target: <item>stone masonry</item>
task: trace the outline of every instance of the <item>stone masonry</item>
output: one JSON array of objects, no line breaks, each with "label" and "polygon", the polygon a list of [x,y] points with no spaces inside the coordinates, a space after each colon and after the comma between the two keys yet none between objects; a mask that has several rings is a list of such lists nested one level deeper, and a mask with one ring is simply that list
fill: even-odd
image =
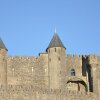
[{"label": "stone masonry", "polygon": [[7,51],[8,51],[3,42],[1,38],[0,39],[0,100],[100,100],[100,56],[96,55],[75,55],[67,54],[65,53],[66,49],[62,42],[57,34],[58,33],[55,33],[49,45],[44,53],[40,53],[38,57],[30,56],[9,56],[7,55]]}]

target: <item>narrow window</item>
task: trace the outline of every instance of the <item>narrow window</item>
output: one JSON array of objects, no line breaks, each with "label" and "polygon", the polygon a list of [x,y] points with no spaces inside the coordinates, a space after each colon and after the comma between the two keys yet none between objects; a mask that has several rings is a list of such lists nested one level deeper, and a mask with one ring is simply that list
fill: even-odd
[{"label": "narrow window", "polygon": [[56,49],[55,47],[55,51],[56,53]]},{"label": "narrow window", "polygon": [[51,58],[49,58],[50,63],[51,62]]},{"label": "narrow window", "polygon": [[59,62],[60,61],[60,57],[58,57]]},{"label": "narrow window", "polygon": [[70,75],[73,76],[75,76],[75,70],[73,69],[70,70]]}]

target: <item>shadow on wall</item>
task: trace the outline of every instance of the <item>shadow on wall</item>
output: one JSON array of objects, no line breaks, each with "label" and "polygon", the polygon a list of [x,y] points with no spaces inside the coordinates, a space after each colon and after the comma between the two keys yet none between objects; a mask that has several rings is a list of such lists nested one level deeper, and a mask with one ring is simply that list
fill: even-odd
[{"label": "shadow on wall", "polygon": [[86,83],[82,80],[78,78],[74,77],[75,78],[71,78],[71,79],[67,81],[67,89],[72,91],[76,91],[87,92],[87,87]]}]

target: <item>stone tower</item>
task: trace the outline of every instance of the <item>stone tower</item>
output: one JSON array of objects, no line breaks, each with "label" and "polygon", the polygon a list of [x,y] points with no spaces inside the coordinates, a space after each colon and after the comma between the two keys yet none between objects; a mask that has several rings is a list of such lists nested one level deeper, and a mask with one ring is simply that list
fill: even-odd
[{"label": "stone tower", "polygon": [[[89,80],[90,84],[90,88],[92,91],[93,92],[96,94],[96,99],[99,97],[100,100],[100,63],[98,63],[98,56],[94,55],[89,55],[88,58],[88,68],[89,72],[88,70],[89,78],[92,80]],[[91,73],[89,73],[90,70]],[[92,84],[91,85],[91,83],[92,83]]]},{"label": "stone tower", "polygon": [[0,39],[0,85],[6,85],[7,83],[7,61],[6,57],[7,49],[4,44],[1,38]]},{"label": "stone tower", "polygon": [[66,56],[65,52],[66,48],[65,47],[61,41],[58,35],[56,34],[58,33],[55,33],[47,49],[49,62],[48,66],[49,74],[49,85],[51,89],[60,89],[64,87],[65,76],[66,74],[65,75],[66,65]]}]

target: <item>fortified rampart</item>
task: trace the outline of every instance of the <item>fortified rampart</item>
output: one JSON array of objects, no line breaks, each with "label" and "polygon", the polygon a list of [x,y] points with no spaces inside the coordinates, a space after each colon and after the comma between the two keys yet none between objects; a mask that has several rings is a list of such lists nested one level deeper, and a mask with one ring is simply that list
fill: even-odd
[{"label": "fortified rampart", "polygon": [[41,87],[45,87],[43,86],[48,87],[45,85],[48,85],[47,81],[48,75],[47,76],[48,66],[48,61],[47,61],[48,59],[47,54],[43,54],[37,57],[32,57],[34,56],[28,57],[21,57],[17,56],[13,57],[8,57],[7,64],[7,80],[8,84],[15,85],[19,85],[23,84],[23,85],[27,84],[36,86]]},{"label": "fortified rampart", "polygon": [[3,43],[1,39],[0,40],[0,100],[100,100],[100,56],[94,55],[93,54],[89,55],[75,55],[67,54],[66,56],[66,49],[57,34],[54,34],[54,35],[48,47],[47,48],[45,53],[40,53],[38,57],[30,56],[8,56],[7,53],[7,49]]},{"label": "fortified rampart", "polygon": [[63,91],[60,89],[55,89],[57,90],[52,89],[48,90],[44,88],[38,88],[31,86],[15,85],[17,86],[9,85],[6,90],[4,86],[3,88],[1,85],[0,90],[0,100],[96,100],[94,95],[92,95],[94,94],[90,92],[90,93],[83,92],[69,91],[65,90],[67,91]]}]

